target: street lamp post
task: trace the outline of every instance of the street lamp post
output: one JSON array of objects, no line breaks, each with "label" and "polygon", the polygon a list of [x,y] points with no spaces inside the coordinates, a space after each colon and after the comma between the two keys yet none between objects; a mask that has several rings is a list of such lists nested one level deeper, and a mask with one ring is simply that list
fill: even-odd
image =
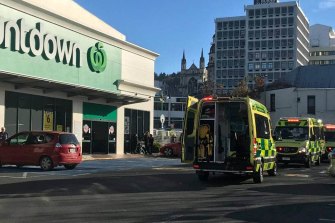
[{"label": "street lamp post", "polygon": [[266,73],[264,76],[264,100],[265,106],[267,109],[267,105],[266,98],[267,98],[266,95],[266,87],[267,79],[268,75]]}]

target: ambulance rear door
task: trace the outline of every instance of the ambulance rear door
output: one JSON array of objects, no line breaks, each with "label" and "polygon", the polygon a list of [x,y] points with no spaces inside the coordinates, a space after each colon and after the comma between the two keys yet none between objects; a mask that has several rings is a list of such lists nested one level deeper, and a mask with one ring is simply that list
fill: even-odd
[{"label": "ambulance rear door", "polygon": [[196,98],[189,96],[187,102],[187,106],[184,117],[183,135],[182,140],[182,145],[181,162],[193,162],[195,155],[195,151],[197,136],[198,123],[199,117],[198,119],[199,109],[199,100]]}]

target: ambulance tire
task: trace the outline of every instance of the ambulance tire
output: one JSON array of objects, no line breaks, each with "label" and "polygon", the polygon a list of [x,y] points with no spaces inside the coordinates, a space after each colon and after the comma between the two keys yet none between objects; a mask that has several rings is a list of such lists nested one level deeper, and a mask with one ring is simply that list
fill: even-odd
[{"label": "ambulance tire", "polygon": [[321,154],[319,154],[317,159],[315,163],[316,166],[320,166],[321,162]]},{"label": "ambulance tire", "polygon": [[277,164],[275,161],[273,169],[267,171],[269,176],[277,176]]},{"label": "ambulance tire", "polygon": [[305,163],[305,167],[307,168],[311,168],[312,166],[312,161],[311,156],[309,156],[306,161]]},{"label": "ambulance tire", "polygon": [[263,166],[261,163],[259,170],[259,171],[254,170],[253,177],[253,182],[256,183],[262,183],[263,181]]},{"label": "ambulance tire", "polygon": [[204,182],[208,181],[209,176],[209,172],[203,171],[196,171],[196,173],[198,177],[199,180]]}]

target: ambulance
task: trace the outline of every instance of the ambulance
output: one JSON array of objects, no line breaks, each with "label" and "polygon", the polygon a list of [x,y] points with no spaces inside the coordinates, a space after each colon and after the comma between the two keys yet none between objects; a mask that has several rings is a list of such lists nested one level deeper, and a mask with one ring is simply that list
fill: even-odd
[{"label": "ambulance", "polygon": [[304,117],[286,117],[280,119],[276,125],[274,137],[276,142],[277,158],[278,162],[286,164],[291,163],[303,163],[307,168],[311,167],[313,163],[316,165],[320,165],[322,156],[325,152],[325,142],[323,130],[323,126],[322,121],[314,118]]},{"label": "ambulance", "polygon": [[335,149],[335,124],[325,124],[324,126],[325,144],[325,153],[323,157],[321,157],[325,160],[328,160],[328,155],[331,151]]},{"label": "ambulance", "polygon": [[184,121],[182,145],[182,162],[191,162],[200,181],[206,181],[211,173],[223,173],[248,175],[252,176],[255,183],[261,183],[263,180],[263,175],[264,171],[273,176],[277,175],[276,152],[274,141],[271,134],[270,117],[266,107],[260,103],[247,97],[243,98],[237,97],[214,97],[210,96],[199,100],[193,97],[188,97],[187,108]]}]

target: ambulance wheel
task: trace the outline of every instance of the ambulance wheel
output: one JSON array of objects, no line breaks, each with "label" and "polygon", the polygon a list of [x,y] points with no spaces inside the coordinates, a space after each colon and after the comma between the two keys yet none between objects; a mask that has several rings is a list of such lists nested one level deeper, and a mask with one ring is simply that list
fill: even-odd
[{"label": "ambulance wheel", "polygon": [[320,166],[321,162],[321,154],[319,154],[316,162],[315,163],[316,166]]},{"label": "ambulance wheel", "polygon": [[305,167],[307,168],[311,168],[312,166],[312,161],[311,156],[309,156],[306,161],[305,163]]},{"label": "ambulance wheel", "polygon": [[256,183],[262,183],[263,181],[263,167],[261,163],[259,170],[256,172],[256,170],[254,170],[253,177],[253,182]]},{"label": "ambulance wheel", "polygon": [[267,171],[269,176],[277,176],[277,164],[275,161],[273,169]]},{"label": "ambulance wheel", "polygon": [[202,181],[208,181],[209,176],[209,172],[201,171],[197,171],[196,173],[198,177],[199,180]]}]

